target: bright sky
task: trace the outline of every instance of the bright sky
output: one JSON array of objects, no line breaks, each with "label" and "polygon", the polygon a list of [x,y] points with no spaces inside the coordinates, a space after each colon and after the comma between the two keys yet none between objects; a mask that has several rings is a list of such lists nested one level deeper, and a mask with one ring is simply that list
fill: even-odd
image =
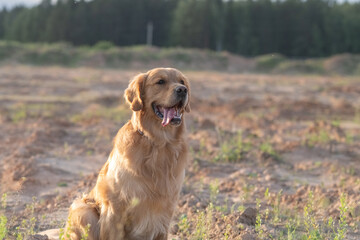
[{"label": "bright sky", "polygon": [[0,0],[0,6],[1,8],[5,6],[5,7],[10,8],[12,7],[20,4],[23,5],[31,6],[39,3],[42,0]]},{"label": "bright sky", "polygon": [[[17,5],[22,4],[20,5],[32,6],[37,4],[41,2],[41,0],[0,0],[0,8],[4,7],[10,8]],[[350,2],[356,2],[360,1],[360,0],[347,0]],[[340,2],[346,1],[344,0],[337,0]]]}]

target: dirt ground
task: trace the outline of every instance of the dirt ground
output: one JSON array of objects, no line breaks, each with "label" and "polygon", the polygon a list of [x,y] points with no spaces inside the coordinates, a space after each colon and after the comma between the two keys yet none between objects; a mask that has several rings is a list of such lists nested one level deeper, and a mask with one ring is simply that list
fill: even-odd
[{"label": "dirt ground", "polygon": [[[192,112],[186,116],[189,143],[191,151],[185,182],[171,229],[171,239],[336,239],[360,239],[360,147],[360,81],[354,77],[332,76],[303,76],[236,74],[213,72],[185,72],[191,82],[192,94],[191,102]],[[94,185],[98,171],[105,162],[112,146],[112,139],[118,130],[129,118],[131,113],[122,96],[129,80],[140,71],[121,71],[104,69],[45,67],[13,66],[0,66],[0,191],[3,196],[1,212],[7,216],[8,240],[20,235],[24,238],[44,230],[63,227],[67,217],[67,210],[74,198],[86,192]]]}]

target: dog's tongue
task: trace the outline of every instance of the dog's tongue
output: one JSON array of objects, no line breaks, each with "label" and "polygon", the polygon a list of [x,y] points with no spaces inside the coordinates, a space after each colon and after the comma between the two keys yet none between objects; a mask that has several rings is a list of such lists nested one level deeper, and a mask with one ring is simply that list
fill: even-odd
[{"label": "dog's tongue", "polygon": [[169,124],[172,119],[173,119],[176,114],[176,112],[175,108],[164,108],[163,119],[162,124],[164,127]]}]

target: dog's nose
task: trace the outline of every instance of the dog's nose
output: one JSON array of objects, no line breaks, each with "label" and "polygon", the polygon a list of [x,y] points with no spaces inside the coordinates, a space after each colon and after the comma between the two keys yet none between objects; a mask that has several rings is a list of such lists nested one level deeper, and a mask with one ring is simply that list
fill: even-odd
[{"label": "dog's nose", "polygon": [[184,86],[178,86],[180,87],[176,87],[175,90],[176,94],[181,97],[182,97],[186,96],[187,92],[187,88]]}]

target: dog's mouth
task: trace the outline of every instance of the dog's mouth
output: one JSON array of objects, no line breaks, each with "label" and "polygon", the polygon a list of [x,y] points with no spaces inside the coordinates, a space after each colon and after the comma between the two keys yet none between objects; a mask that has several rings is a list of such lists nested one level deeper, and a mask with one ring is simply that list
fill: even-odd
[{"label": "dog's mouth", "polygon": [[152,105],[153,109],[156,115],[161,119],[162,119],[162,126],[166,126],[170,123],[173,125],[180,125],[180,124],[182,120],[182,115],[181,110],[183,106],[182,100],[181,102],[180,100],[177,104],[171,107],[167,107],[155,104],[154,102]]}]

